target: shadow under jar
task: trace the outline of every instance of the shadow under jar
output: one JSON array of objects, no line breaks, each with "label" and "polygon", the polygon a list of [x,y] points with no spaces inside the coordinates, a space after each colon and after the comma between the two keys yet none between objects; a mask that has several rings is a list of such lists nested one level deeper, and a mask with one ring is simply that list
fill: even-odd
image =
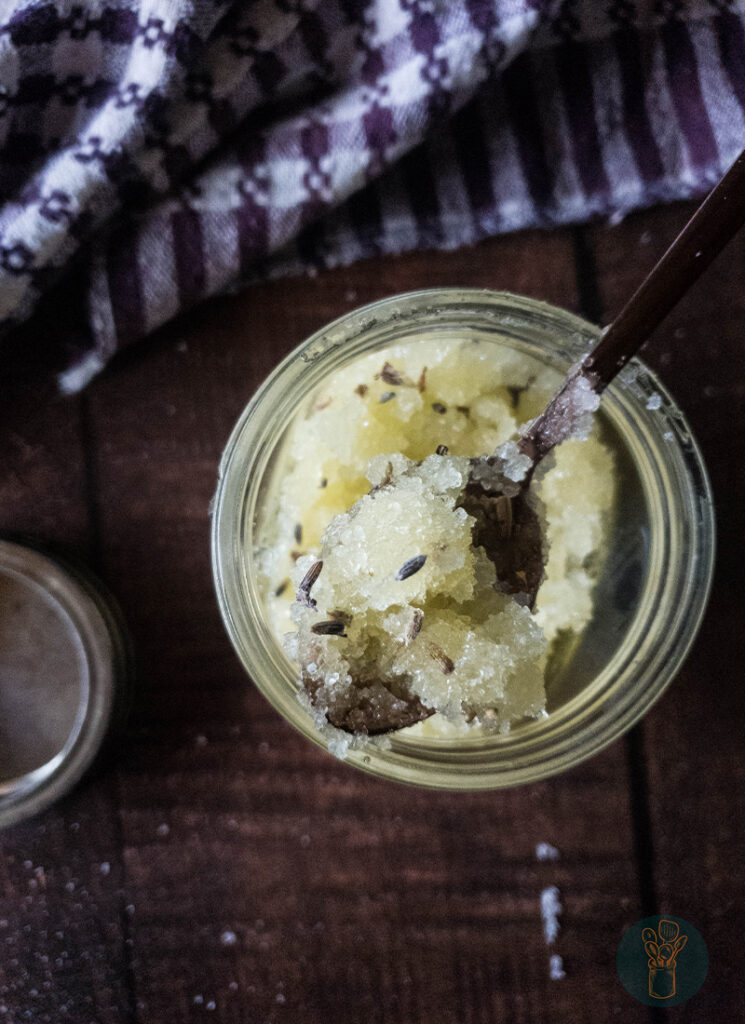
[{"label": "shadow under jar", "polygon": [[[404,730],[391,734],[389,746],[365,745],[347,752],[346,761],[377,776],[428,787],[474,790],[513,786],[554,775],[597,753],[640,719],[672,680],[690,648],[704,612],[713,571],[714,519],[711,493],[702,457],[683,415],[656,376],[637,360],[628,374],[605,391],[598,416],[602,438],[615,455],[617,500],[595,589],[592,619],[579,635],[554,644],[546,672],[547,716],[518,723],[505,735],[475,732],[458,736],[425,736]],[[264,695],[290,723],[323,748],[329,744],[298,699],[299,669],[285,653],[268,613],[255,552],[276,510],[289,428],[325,379],[361,357],[397,344],[456,338],[512,349],[557,370],[556,382],[599,339],[599,329],[562,309],[507,293],[465,289],[437,289],[391,297],[352,312],[317,332],[284,360],[259,389],[239,419],[223,453],[213,515],[212,558],[217,597],[228,634],[244,666]]]}]

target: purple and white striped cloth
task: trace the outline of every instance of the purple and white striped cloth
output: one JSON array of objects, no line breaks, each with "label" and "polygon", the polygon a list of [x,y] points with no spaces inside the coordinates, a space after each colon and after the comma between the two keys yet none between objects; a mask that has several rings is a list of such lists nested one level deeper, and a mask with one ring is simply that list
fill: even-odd
[{"label": "purple and white striped cloth", "polygon": [[6,0],[0,34],[0,320],[6,327],[31,316],[42,297],[87,311],[70,369],[61,377],[62,390],[77,391],[117,350],[207,296],[256,278],[348,263],[363,256],[426,247],[453,248],[499,232],[625,213],[658,201],[697,196],[706,191],[745,145],[745,0],[204,0]]}]

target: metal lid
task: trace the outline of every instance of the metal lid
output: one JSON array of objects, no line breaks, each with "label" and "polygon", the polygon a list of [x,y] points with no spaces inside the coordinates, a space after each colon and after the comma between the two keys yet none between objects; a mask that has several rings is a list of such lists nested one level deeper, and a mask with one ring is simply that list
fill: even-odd
[{"label": "metal lid", "polygon": [[124,687],[129,675],[128,649],[118,610],[101,585],[82,568],[34,548],[0,538],[0,828],[41,811],[70,790],[92,763],[122,702]]}]

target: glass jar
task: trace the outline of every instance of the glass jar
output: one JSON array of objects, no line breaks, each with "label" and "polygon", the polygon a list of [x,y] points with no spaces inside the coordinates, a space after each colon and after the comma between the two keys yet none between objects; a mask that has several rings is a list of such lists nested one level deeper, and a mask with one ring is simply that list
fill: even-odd
[{"label": "glass jar", "polygon": [[[606,440],[614,450],[620,478],[618,505],[603,569],[596,587],[594,617],[579,638],[554,658],[547,679],[547,717],[516,726],[507,734],[441,738],[393,732],[388,749],[372,744],[348,751],[346,761],[377,776],[430,787],[473,790],[504,787],[538,780],[568,768],[600,751],[640,719],[672,680],[691,646],[705,608],[713,570],[714,520],[711,492],[701,455],[683,415],[656,376],[638,360],[605,392],[599,413]],[[291,724],[323,748],[327,743],[298,699],[298,668],[285,654],[263,607],[255,555],[257,525],[263,515],[269,515],[289,423],[327,376],[362,356],[390,345],[438,334],[495,341],[538,359],[563,374],[599,337],[599,328],[559,308],[511,294],[471,289],[436,289],[391,297],[349,313],[322,329],[294,350],[263,383],[240,417],[223,453],[213,514],[212,557],[217,596],[224,622],[238,655],[259,689]]]}]

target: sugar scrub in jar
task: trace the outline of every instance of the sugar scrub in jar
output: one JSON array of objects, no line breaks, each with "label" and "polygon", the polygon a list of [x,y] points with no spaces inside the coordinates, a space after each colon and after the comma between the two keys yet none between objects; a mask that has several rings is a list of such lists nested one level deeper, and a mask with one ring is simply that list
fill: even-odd
[{"label": "sugar scrub in jar", "polygon": [[[224,453],[213,528],[213,560],[218,596],[231,639],[258,686],[302,732],[349,762],[389,778],[448,788],[489,788],[544,777],[590,755],[629,727],[662,691],[683,658],[704,606],[711,569],[713,518],[705,471],[684,420],[656,378],[638,362],[610,389],[577,438],[560,445],[532,481],[544,535],[545,571],[533,605],[525,594],[505,594],[483,546],[474,542],[473,520],[461,501],[472,458],[493,452],[542,410],[568,368],[597,340],[598,329],[564,311],[513,295],[448,289],[396,297],[347,315],[307,341],[278,368],[246,409]],[[375,713],[398,728],[377,734]]]}]

